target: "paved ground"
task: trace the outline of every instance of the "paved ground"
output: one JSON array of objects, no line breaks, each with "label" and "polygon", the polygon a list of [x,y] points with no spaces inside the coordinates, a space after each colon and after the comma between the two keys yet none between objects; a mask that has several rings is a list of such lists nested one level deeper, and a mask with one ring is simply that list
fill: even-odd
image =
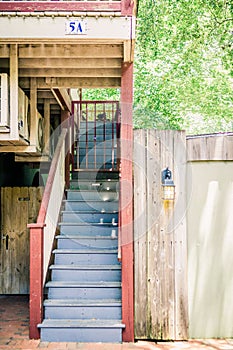
[{"label": "paved ground", "polygon": [[163,350],[178,350],[176,349],[187,350],[203,349],[210,350],[233,350],[233,339],[219,340],[192,340],[188,342],[158,342],[158,343],[139,341],[134,343],[114,344],[110,344],[92,343],[88,344],[78,343],[47,343],[36,340],[30,340],[28,337],[28,297],[11,296],[11,297],[0,296],[0,350],[8,349],[9,350],[18,350],[25,349],[29,350],[38,349],[42,350],[46,349],[61,350],[75,350],[73,349],[91,350],[154,350],[158,349]]}]

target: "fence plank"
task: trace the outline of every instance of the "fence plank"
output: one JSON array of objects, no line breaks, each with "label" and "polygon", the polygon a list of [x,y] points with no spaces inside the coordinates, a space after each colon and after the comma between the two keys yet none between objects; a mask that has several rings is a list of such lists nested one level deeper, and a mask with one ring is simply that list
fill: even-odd
[{"label": "fence plank", "polygon": [[232,148],[233,140],[233,133],[226,133],[224,134],[213,134],[207,135],[191,136],[187,137],[187,147],[188,161],[212,160],[233,160],[233,146]]},{"label": "fence plank", "polygon": [[[146,131],[135,131],[135,143],[145,144],[145,154],[135,146],[135,159],[141,166],[134,165],[134,188],[135,252],[135,331],[137,338],[164,339],[187,339],[187,299],[186,270],[186,238],[185,207],[186,203],[185,194],[185,173],[186,161],[185,134],[182,132],[166,130],[164,131],[148,130]],[[175,201],[163,201],[161,195],[161,171],[168,166],[172,172],[177,189],[177,196]],[[137,218],[141,212],[147,218],[138,223]],[[145,192],[145,182],[142,176],[143,171],[145,172],[146,184],[146,196]],[[145,230],[148,234],[139,239]],[[142,312],[147,313],[146,322]]]},{"label": "fence plank", "polygon": [[177,185],[176,188],[176,207],[174,213],[174,229],[175,247],[174,245],[175,253],[175,288],[176,294],[175,317],[175,339],[187,339],[188,335],[188,303],[187,292],[188,288],[187,283],[187,256],[186,219],[187,200],[186,191],[186,139],[185,132],[180,132],[174,134],[174,143],[176,146],[174,149],[174,159],[175,163],[174,176],[174,180]]},{"label": "fence plank", "polygon": [[134,211],[134,238],[135,246],[134,244],[135,264],[135,299],[135,338],[146,338],[147,330],[147,245],[147,217],[145,204],[147,201],[147,179],[145,170],[146,162],[146,147],[145,142],[146,138],[145,136],[146,130],[136,130],[134,136],[134,167],[135,171],[134,175],[134,198],[136,198],[137,205]]}]

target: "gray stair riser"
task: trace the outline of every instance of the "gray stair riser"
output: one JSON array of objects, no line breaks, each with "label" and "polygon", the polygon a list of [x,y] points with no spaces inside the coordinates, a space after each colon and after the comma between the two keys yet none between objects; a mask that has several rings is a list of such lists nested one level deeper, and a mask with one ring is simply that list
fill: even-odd
[{"label": "gray stair riser", "polygon": [[[86,124],[90,129],[93,125],[94,126],[94,123],[96,123],[95,125],[98,126],[98,127],[103,126],[103,121],[100,121],[96,120],[96,122],[93,121],[95,120],[90,121],[89,119],[88,121],[84,120],[86,121],[81,121],[80,124],[80,128],[84,128],[85,127],[86,129]],[[115,120],[111,121],[113,120],[107,121],[109,120],[105,121],[105,125],[109,127],[110,125],[111,127],[112,123],[115,125],[117,125],[117,122]]]},{"label": "gray stair riser", "polygon": [[[95,137],[94,133],[88,135],[86,140],[86,134],[85,133],[80,135],[79,134],[78,141],[85,142],[86,142],[87,139],[87,142],[91,141],[90,142],[98,141],[96,142],[105,142],[107,140],[112,140],[112,134],[108,134],[108,132],[104,137],[103,133],[99,134],[98,133]],[[114,135],[114,142],[116,138],[116,135]]]},{"label": "gray stair riser", "polygon": [[62,220],[63,222],[76,223],[112,223],[112,220],[114,220],[114,223],[117,223],[118,219],[118,214],[97,213],[91,214],[93,213],[87,213],[69,212],[63,212],[62,216]]},{"label": "gray stair riser", "polygon": [[121,288],[119,287],[101,287],[103,288],[95,287],[90,288],[84,287],[65,287],[67,288],[59,287],[49,287],[48,290],[48,298],[51,299],[78,299],[87,300],[92,299],[94,298],[99,300],[104,299],[120,299],[121,297]]},{"label": "gray stair riser", "polygon": [[93,191],[67,191],[67,199],[70,200],[85,200],[83,201],[96,200],[118,200],[119,197],[117,192],[108,191],[104,190],[106,191],[97,190],[98,186],[96,189],[96,191],[94,187],[92,190]]},{"label": "gray stair riser", "polygon": [[93,172],[83,170],[83,171],[78,172],[74,171],[72,174],[72,181],[77,180],[83,180],[88,181],[86,180],[94,181],[92,180],[99,181],[105,181],[106,179],[110,179],[115,180],[113,181],[119,180],[119,172],[107,172],[107,173],[103,171],[91,171]]},{"label": "gray stair riser", "polygon": [[110,328],[110,329],[103,328],[97,329],[99,328],[92,328],[88,329],[84,328],[41,328],[41,341],[56,342],[65,342],[69,341],[70,342],[98,342],[121,343],[122,339],[122,330],[117,328],[117,329]]},{"label": "gray stair riser", "polygon": [[86,282],[97,282],[101,281],[106,282],[114,282],[121,281],[121,271],[119,270],[83,270],[65,269],[67,270],[62,269],[60,270],[56,268],[55,270],[52,270],[52,280],[55,281],[65,281]]},{"label": "gray stair riser", "polygon": [[118,229],[116,226],[108,225],[101,224],[95,225],[91,223],[86,225],[78,224],[73,224],[65,225],[65,223],[61,224],[60,225],[60,235],[62,236],[67,235],[88,236],[95,236],[93,237],[100,236],[111,237],[112,234],[117,236],[118,234]]},{"label": "gray stair riser", "polygon": [[83,201],[72,201],[68,200],[70,201],[65,201],[65,210],[72,211],[98,211],[103,212],[114,211],[118,211],[118,201],[91,201],[87,202]]},{"label": "gray stair riser", "polygon": [[61,249],[97,249],[101,248],[102,249],[106,248],[111,249],[117,249],[118,247],[118,240],[116,239],[107,239],[97,238],[95,239],[85,238],[59,239],[58,237],[58,248]]},{"label": "gray stair riser", "polygon": [[112,149],[112,145],[114,145],[114,148],[117,148],[117,140],[115,135],[114,138],[112,138],[108,140],[103,141],[103,140],[98,141],[96,140],[88,140],[88,144],[87,145],[86,139],[82,140],[79,140],[77,144],[77,148],[78,150],[83,149],[87,149],[85,148],[91,149],[96,148],[96,149],[100,148],[101,149],[105,148],[108,149]]},{"label": "gray stair riser", "polygon": [[84,161],[79,162],[79,167],[80,169],[84,169],[95,170],[95,169],[100,170],[106,169],[108,170],[114,168],[115,170],[117,163],[116,159],[112,165],[112,161],[108,161],[104,162],[104,161],[100,163],[92,163],[88,161],[86,163],[86,159],[82,160]]},{"label": "gray stair riser", "polygon": [[87,151],[86,147],[81,147],[79,144],[79,157],[85,157],[87,153],[88,155],[88,159],[91,155],[92,157],[96,156],[96,160],[104,158],[103,157],[103,155],[111,159],[112,158],[112,154],[116,155],[116,149],[112,150],[112,146],[111,148],[101,147],[94,148],[96,147],[90,147],[90,145],[88,150]]},{"label": "gray stair riser", "polygon": [[116,125],[115,127],[110,124],[94,125],[95,124],[91,125],[87,128],[87,126],[86,125],[82,125],[80,128],[78,133],[77,136],[81,135],[85,135],[86,133],[91,134],[111,134],[112,132],[116,133]]},{"label": "gray stair riser", "polygon": [[[104,142],[96,142],[95,140],[91,141],[88,141],[88,145],[87,144],[86,139],[85,141],[81,141],[77,143],[77,147],[76,149],[80,151],[81,149],[86,150],[88,146],[88,149],[94,149],[98,150],[109,149],[109,150],[113,148],[117,149],[117,140],[115,136],[113,136],[115,137],[109,140],[105,140]],[[79,151],[78,153],[80,154]]]},{"label": "gray stair riser", "polygon": [[[85,169],[84,167],[88,166],[87,170],[88,169],[111,169],[112,165],[116,166],[117,162],[116,156],[114,159],[108,157],[100,159],[100,161],[95,161],[94,159],[84,158],[80,157],[79,160],[80,167],[81,169]],[[93,166],[93,168],[90,168],[90,166]]]},{"label": "gray stair riser", "polygon": [[90,306],[57,306],[55,307],[45,306],[45,318],[52,319],[94,319],[116,319],[121,320],[122,317],[121,312],[121,305],[115,306],[107,306],[109,305],[101,306],[96,306],[92,305]]},{"label": "gray stair riser", "polygon": [[79,156],[79,161],[81,162],[86,161],[87,158],[89,163],[93,163],[102,164],[106,162],[111,162],[114,160],[116,160],[116,152],[114,152],[113,156],[111,152],[108,156],[108,154],[103,152],[104,153],[100,155],[96,155],[91,151],[86,154],[82,155]]},{"label": "gray stair riser", "polygon": [[109,190],[110,191],[118,191],[119,189],[119,184],[118,180],[114,181],[115,180],[107,181],[99,181],[77,180],[72,180],[70,183],[70,188],[82,191],[80,190],[103,191],[107,191],[108,188]]},{"label": "gray stair riser", "polygon": [[89,254],[55,254],[55,264],[65,264],[63,265],[70,264],[80,264],[82,263],[86,265],[91,264],[89,265],[97,264],[95,265],[106,264],[117,264],[118,262],[117,254],[116,253],[108,254],[99,254],[101,253],[96,254],[92,254],[88,253]]}]

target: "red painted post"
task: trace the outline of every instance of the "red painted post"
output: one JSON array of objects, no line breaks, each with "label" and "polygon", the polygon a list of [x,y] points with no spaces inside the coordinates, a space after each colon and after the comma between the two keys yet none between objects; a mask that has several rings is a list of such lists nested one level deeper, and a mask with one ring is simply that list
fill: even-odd
[{"label": "red painted post", "polygon": [[133,148],[132,106],[133,98],[133,63],[124,63],[122,67],[121,94],[121,158],[120,181],[120,221],[121,225],[120,229],[121,249],[122,273],[122,320],[126,327],[123,333],[123,341],[128,342],[134,341],[134,280],[133,257],[133,187],[132,170]]},{"label": "red painted post", "polygon": [[121,3],[117,1],[113,2],[97,1],[54,1],[5,1],[4,3],[0,1],[0,11],[4,11],[31,12],[37,12],[54,11],[52,12],[66,11],[71,12],[69,11],[94,12],[102,11],[107,12],[121,12]]},{"label": "red painted post", "polygon": [[36,223],[34,224],[28,224],[27,227],[30,228],[30,301],[29,306],[30,320],[29,335],[30,339],[40,339],[40,333],[37,325],[42,322],[43,316],[43,236],[44,224]]}]

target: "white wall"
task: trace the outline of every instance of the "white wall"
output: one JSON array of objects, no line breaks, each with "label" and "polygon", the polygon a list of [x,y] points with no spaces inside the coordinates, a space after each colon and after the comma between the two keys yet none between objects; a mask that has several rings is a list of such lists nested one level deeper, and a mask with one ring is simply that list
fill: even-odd
[{"label": "white wall", "polygon": [[190,324],[189,335],[192,338],[233,337],[233,161],[199,161],[195,162],[189,162],[187,168],[187,175],[188,209],[187,213],[188,233],[188,278],[189,320]]}]

